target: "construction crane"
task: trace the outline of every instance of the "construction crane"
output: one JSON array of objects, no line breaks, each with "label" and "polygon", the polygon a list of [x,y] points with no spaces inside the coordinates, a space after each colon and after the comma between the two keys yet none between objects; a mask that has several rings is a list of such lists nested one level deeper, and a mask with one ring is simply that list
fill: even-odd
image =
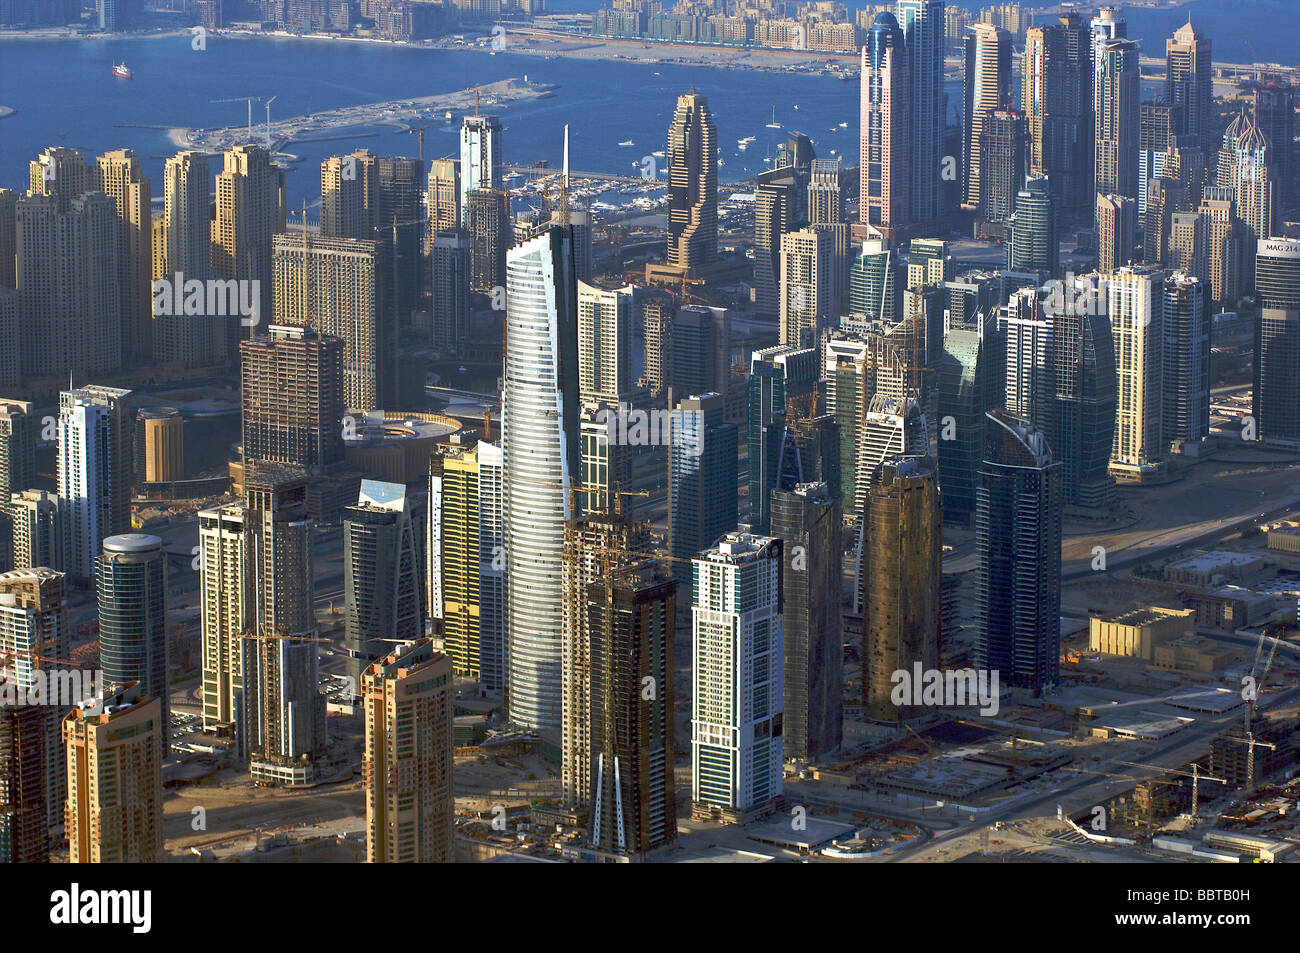
[{"label": "construction crane", "polygon": [[679,302],[682,306],[688,303],[688,298],[698,300],[698,296],[688,293],[687,285],[702,285],[706,283],[703,279],[694,279],[688,277],[687,272],[683,271],[680,281]]},{"label": "construction crane", "polygon": [[916,732],[910,725],[904,724],[904,727],[926,747],[928,751],[928,757],[925,759],[926,763],[926,775],[927,779],[932,778],[932,764],[936,754],[936,750],[933,744]]},{"label": "construction crane", "polygon": [[1199,798],[1199,784],[1201,780],[1210,781],[1227,785],[1227,780],[1201,772],[1199,765],[1193,761],[1191,772],[1150,764],[1137,763],[1124,761],[1119,761],[1115,763],[1136,767],[1140,767],[1157,770],[1166,773],[1193,778],[1191,818],[1194,824],[1198,820]]},{"label": "construction crane", "polygon": [[[1252,722],[1257,710],[1258,698],[1273,662],[1277,650],[1278,640],[1275,636],[1270,636],[1271,625],[1261,633],[1250,675],[1253,691],[1252,696],[1246,700],[1243,713],[1244,739],[1226,739],[1248,745],[1247,766],[1247,791],[1254,791],[1255,769],[1255,748],[1257,744],[1276,749],[1275,745],[1265,742],[1257,742],[1253,734]],[[1259,679],[1255,682],[1255,675],[1265,638],[1271,639],[1270,651]]]},{"label": "construction crane", "polygon": [[219,103],[238,102],[243,101],[247,103],[247,127],[248,135],[251,141],[252,133],[251,104],[255,101],[260,103],[264,101],[264,97],[234,97],[211,100],[210,103]]},{"label": "construction crane", "polygon": [[425,131],[432,125],[423,125],[425,126],[413,127],[406,130],[406,134],[417,134],[418,138],[418,152],[420,162],[423,163],[424,159],[424,137]]}]

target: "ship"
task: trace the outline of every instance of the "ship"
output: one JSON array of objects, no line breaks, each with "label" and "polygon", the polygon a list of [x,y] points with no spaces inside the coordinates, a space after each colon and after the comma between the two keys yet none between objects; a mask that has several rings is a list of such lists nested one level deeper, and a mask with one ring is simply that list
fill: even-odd
[{"label": "ship", "polygon": [[618,142],[619,147],[630,147],[635,145],[634,141],[630,140]]},{"label": "ship", "polygon": [[773,107],[772,114],[772,121],[767,124],[767,128],[777,129],[781,129],[783,126],[775,121],[775,107]]},{"label": "ship", "polygon": [[114,76],[121,78],[131,79],[133,74],[132,73],[125,63],[115,64],[112,71]]}]

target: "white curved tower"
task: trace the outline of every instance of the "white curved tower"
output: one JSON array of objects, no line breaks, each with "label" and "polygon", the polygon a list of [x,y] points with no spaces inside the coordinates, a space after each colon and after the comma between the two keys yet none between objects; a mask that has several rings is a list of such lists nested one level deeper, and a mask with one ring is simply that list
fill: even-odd
[{"label": "white curved tower", "polygon": [[555,226],[509,250],[507,258],[507,305],[502,420],[505,544],[507,563],[507,705],[509,717],[519,725],[541,730],[559,726],[561,709],[562,588],[561,557],[572,482],[579,479],[577,333],[576,285],[571,227]]}]

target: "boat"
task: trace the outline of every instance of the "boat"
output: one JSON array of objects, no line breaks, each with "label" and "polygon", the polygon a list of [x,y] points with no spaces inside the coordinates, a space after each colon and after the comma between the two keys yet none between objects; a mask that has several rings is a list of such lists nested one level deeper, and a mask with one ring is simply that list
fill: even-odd
[{"label": "boat", "polygon": [[634,141],[630,140],[626,140],[618,143],[619,147],[629,147],[634,146]]},{"label": "boat", "polygon": [[131,79],[133,76],[132,71],[127,67],[125,63],[120,63],[113,66],[113,75],[120,78]]},{"label": "boat", "polygon": [[444,116],[445,120],[449,121],[453,119],[453,114],[451,110],[447,110]]},{"label": "boat", "polygon": [[840,128],[847,128],[848,124],[846,121],[844,122],[840,122],[839,125]]},{"label": "boat", "polygon": [[661,158],[665,158],[665,152],[662,150],[657,150],[652,153],[653,156]]},{"label": "boat", "polygon": [[777,129],[781,129],[782,125],[775,122],[775,107],[773,107],[772,112],[772,121],[767,124],[767,128]]}]

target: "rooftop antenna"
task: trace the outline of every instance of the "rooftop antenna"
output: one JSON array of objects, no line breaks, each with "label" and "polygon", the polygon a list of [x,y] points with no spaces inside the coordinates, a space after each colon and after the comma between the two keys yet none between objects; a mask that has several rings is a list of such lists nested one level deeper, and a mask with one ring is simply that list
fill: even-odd
[{"label": "rooftop antenna", "polygon": [[476,118],[479,116],[479,106],[480,92],[477,87],[475,90],[475,101],[474,114]]},{"label": "rooftop antenna", "polygon": [[564,130],[562,174],[557,216],[557,223],[562,226],[567,226],[570,222],[569,185],[569,126],[565,123]]}]

